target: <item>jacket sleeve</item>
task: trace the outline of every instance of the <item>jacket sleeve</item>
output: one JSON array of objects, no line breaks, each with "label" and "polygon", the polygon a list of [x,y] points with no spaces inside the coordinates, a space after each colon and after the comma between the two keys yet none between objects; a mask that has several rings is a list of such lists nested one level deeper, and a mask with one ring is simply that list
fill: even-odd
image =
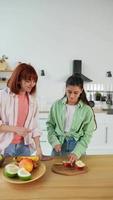
[{"label": "jacket sleeve", "polygon": [[83,134],[84,132],[83,136],[81,136],[76,145],[72,153],[75,153],[79,159],[81,156],[81,155],[85,153],[89,143],[90,143],[90,140],[93,134],[93,133],[96,129],[96,123],[94,114],[92,110],[90,109],[86,116],[86,119],[84,123],[83,130]]},{"label": "jacket sleeve", "polygon": [[51,144],[54,149],[55,145],[60,144],[60,143],[56,135],[55,128],[56,125],[55,124],[54,114],[55,110],[55,104],[51,107],[48,119],[46,123],[47,125],[48,139],[49,143]]}]

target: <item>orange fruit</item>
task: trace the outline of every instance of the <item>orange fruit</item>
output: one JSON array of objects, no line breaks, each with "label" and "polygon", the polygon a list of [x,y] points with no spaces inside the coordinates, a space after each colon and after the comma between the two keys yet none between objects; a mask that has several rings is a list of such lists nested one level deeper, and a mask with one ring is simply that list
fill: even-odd
[{"label": "orange fruit", "polygon": [[33,169],[33,164],[32,160],[27,158],[24,158],[20,161],[19,166],[19,167],[23,167],[24,168],[29,172],[31,172]]},{"label": "orange fruit", "polygon": [[38,161],[40,159],[39,156],[17,156],[16,159],[17,162],[20,162],[22,159],[27,158],[32,160],[33,161]]}]

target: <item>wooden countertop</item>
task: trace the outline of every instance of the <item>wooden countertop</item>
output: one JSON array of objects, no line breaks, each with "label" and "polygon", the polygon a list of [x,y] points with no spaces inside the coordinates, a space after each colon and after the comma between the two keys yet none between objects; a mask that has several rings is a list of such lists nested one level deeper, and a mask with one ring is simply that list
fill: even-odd
[{"label": "wooden countertop", "polygon": [[2,177],[1,172],[2,171],[0,168],[0,199],[3,200],[104,200],[112,200],[113,198],[113,156],[111,155],[107,155],[103,156],[88,156],[82,159],[87,165],[89,169],[89,171],[85,174],[78,175],[72,176],[68,176],[56,174],[51,171],[51,167],[54,162],[61,160],[61,158],[57,159],[57,158],[50,161],[43,161],[46,165],[47,166],[47,170],[44,176],[38,180],[34,182],[26,184],[20,185],[16,185],[9,183],[5,182]]}]

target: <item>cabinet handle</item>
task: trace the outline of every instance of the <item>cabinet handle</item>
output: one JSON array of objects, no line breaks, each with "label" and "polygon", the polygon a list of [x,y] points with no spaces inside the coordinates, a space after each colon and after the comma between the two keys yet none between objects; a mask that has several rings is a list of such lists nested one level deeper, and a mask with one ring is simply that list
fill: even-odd
[{"label": "cabinet handle", "polygon": [[108,139],[108,127],[106,127],[105,138],[105,142],[107,145]]}]

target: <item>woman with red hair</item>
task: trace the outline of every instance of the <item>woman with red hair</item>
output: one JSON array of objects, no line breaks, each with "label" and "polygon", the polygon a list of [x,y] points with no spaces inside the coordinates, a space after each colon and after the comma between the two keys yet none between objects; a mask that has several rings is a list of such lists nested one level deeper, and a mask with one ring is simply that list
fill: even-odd
[{"label": "woman with red hair", "polygon": [[0,93],[0,152],[6,156],[26,156],[31,155],[31,152],[33,152],[33,147],[37,154],[41,156],[42,152],[41,153],[40,143],[39,139],[40,135],[38,128],[37,122],[38,118],[37,113],[38,109],[37,107],[37,103],[35,99],[36,89],[36,85],[38,80],[38,76],[34,68],[29,64],[24,63],[20,63],[15,69],[7,83],[7,87],[6,88],[1,90]]}]

